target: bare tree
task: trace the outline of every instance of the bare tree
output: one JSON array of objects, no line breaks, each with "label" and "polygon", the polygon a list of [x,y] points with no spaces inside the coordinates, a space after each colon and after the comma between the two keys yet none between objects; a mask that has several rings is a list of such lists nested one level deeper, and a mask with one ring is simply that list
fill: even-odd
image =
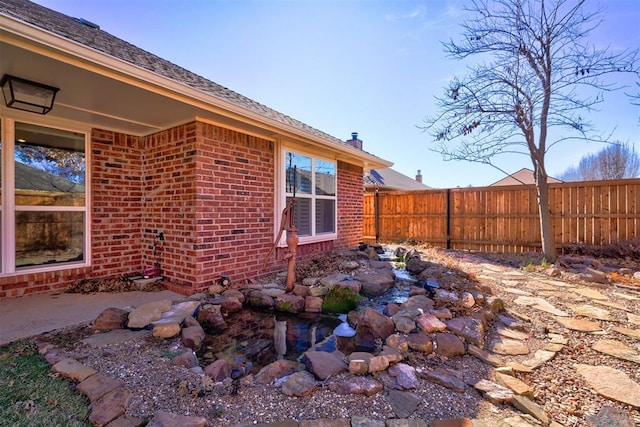
[{"label": "bare tree", "polygon": [[608,180],[630,178],[637,177],[640,173],[640,154],[638,154],[633,146],[629,144],[615,143],[604,148],[597,153],[584,156],[580,161],[577,167],[570,167],[560,175],[560,180],[569,181]]},{"label": "bare tree", "polygon": [[[591,109],[602,100],[602,92],[620,89],[615,83],[609,84],[602,78],[613,73],[623,72],[638,74],[638,49],[612,54],[606,49],[599,49],[587,43],[587,37],[601,22],[602,10],[587,14],[584,9],[585,0],[473,0],[466,10],[473,17],[462,23],[463,37],[460,42],[451,41],[444,44],[447,55],[455,59],[465,59],[473,56],[485,62],[470,66],[466,76],[452,80],[442,96],[436,98],[437,115],[426,118],[422,129],[429,132],[437,142],[435,151],[440,152],[445,160],[463,160],[493,165],[492,160],[497,154],[520,153],[529,156],[533,165],[539,209],[543,251],[546,259],[553,263],[557,257],[550,214],[545,156],[550,148],[561,141],[573,138],[585,139],[592,138],[590,125],[580,117],[580,112]],[[568,135],[551,140],[548,133],[555,126],[569,131]],[[578,88],[585,88],[579,95]]]}]

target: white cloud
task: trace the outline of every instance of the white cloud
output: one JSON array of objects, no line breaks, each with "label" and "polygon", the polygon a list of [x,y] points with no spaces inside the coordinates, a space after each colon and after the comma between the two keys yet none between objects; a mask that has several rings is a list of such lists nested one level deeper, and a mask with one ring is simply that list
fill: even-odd
[{"label": "white cloud", "polygon": [[414,19],[422,19],[425,17],[427,9],[425,5],[419,3],[415,9],[408,13],[389,13],[385,15],[385,19],[389,21],[411,20]]}]

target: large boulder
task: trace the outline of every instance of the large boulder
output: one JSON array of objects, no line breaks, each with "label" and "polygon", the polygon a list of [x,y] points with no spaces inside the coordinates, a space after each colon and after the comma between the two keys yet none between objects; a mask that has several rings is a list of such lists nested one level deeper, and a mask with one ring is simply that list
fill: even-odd
[{"label": "large boulder", "polygon": [[361,292],[367,296],[379,296],[385,294],[389,289],[395,285],[395,278],[393,273],[386,270],[377,270],[375,271],[363,272],[355,275],[354,279],[361,283],[362,287]]},{"label": "large boulder", "polygon": [[387,337],[394,333],[395,327],[393,320],[371,308],[366,308],[358,320],[356,331],[356,346],[362,350],[373,351],[386,341]]},{"label": "large boulder", "polygon": [[427,261],[424,261],[417,257],[409,259],[406,263],[406,269],[411,275],[417,276],[423,271],[431,265],[431,263]]}]

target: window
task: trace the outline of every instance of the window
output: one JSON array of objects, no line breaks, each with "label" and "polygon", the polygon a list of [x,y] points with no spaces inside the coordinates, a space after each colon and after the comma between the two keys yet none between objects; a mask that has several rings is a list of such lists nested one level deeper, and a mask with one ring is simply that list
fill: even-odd
[{"label": "window", "polygon": [[337,233],[336,226],[336,163],[311,156],[287,150],[284,150],[284,177],[285,199],[287,204],[295,196],[293,222],[298,231],[298,235],[303,243],[306,237],[307,241],[335,238]]},{"label": "window", "polygon": [[87,245],[88,231],[86,177],[86,134],[9,120],[4,120],[1,149],[3,177],[0,187],[2,192],[2,229],[7,236],[3,238],[0,250],[2,257],[2,273],[7,274],[35,269],[63,267],[73,264],[86,264],[88,260]]}]

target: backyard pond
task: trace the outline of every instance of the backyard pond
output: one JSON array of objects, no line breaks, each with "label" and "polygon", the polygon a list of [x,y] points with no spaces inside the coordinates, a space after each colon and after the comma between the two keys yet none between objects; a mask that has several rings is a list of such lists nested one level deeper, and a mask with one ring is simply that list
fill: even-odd
[{"label": "backyard pond", "polygon": [[[203,367],[218,359],[224,359],[234,365],[251,363],[254,371],[279,359],[285,359],[299,361],[305,351],[316,350],[331,352],[337,350],[347,353],[356,350],[354,336],[356,331],[348,324],[346,314],[300,313],[295,315],[260,311],[249,309],[230,314],[226,319],[227,327],[216,333],[208,334],[198,355]],[[386,294],[373,298],[362,298],[357,310],[363,310],[368,307],[380,312],[390,303],[402,303],[408,299],[410,286],[417,281],[402,268],[394,268],[395,284]]]}]

